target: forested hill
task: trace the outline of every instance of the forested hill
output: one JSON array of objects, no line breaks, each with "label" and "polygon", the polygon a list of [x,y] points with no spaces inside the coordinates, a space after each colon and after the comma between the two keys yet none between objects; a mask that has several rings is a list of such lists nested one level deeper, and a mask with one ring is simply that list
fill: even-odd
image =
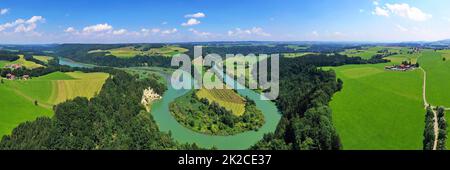
[{"label": "forested hill", "polygon": [[263,139],[250,149],[254,149],[309,150],[334,150],[341,149],[341,145],[339,137],[332,123],[332,112],[328,105],[333,94],[342,89],[342,81],[336,79],[335,71],[324,71],[319,69],[312,65],[306,65],[301,58],[282,58],[280,61],[280,87],[280,95],[276,102],[283,115],[279,123],[275,133],[266,134]]},{"label": "forested hill", "polygon": [[107,72],[111,75],[105,83],[100,93],[95,97],[90,100],[83,98],[76,98],[58,105],[54,107],[55,115],[51,118],[38,118],[36,121],[23,123],[13,130],[11,136],[4,136],[0,144],[0,149],[38,149],[63,150],[74,149],[79,150],[112,149],[140,150],[153,149],[186,149],[197,148],[196,146],[186,145],[179,145],[166,133],[160,132],[151,115],[145,111],[140,102],[144,88],[152,87],[157,93],[162,94],[165,90],[165,86],[161,84],[154,78],[141,80],[122,71],[102,68],[102,72]]},{"label": "forested hill", "polygon": [[146,48],[159,48],[165,45],[163,44],[63,44],[58,46],[54,49],[57,56],[71,59],[75,61],[92,64],[103,66],[121,67],[142,66],[156,66],[169,67],[171,59],[170,57],[158,56],[144,56],[138,55],[131,58],[120,58],[116,56],[107,56],[107,54],[103,52],[89,53],[89,51],[94,50],[105,50],[124,47],[131,46],[137,47],[146,46]]}]

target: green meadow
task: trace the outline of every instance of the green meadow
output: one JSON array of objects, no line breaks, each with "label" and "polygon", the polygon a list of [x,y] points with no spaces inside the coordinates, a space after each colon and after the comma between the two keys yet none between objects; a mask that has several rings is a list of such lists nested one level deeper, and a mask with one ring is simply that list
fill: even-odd
[{"label": "green meadow", "polygon": [[186,52],[189,50],[178,46],[167,45],[169,46],[164,46],[159,48],[155,48],[145,49],[145,47],[135,48],[137,47],[131,46],[130,46],[118,48],[106,50],[95,50],[89,51],[89,53],[106,52],[110,55],[112,55],[121,58],[131,58],[140,55],[144,56],[148,56],[157,55],[167,57],[171,57],[177,54],[181,54]]},{"label": "green meadow", "polygon": [[[390,56],[391,63],[360,65],[348,65],[331,68],[336,71],[337,77],[343,80],[344,84],[343,90],[334,95],[330,105],[333,111],[333,120],[341,138],[344,148],[348,150],[362,149],[365,150],[394,149],[415,150],[422,149],[422,144],[424,125],[424,118],[425,111],[423,107],[422,94],[423,73],[419,70],[403,72],[389,71],[385,70],[383,66],[398,64],[405,60],[415,62],[420,54],[408,54],[399,52],[398,55]],[[382,47],[377,47],[377,51],[382,49]]]},{"label": "green meadow", "polygon": [[4,68],[2,67],[13,64],[19,64],[29,69],[39,68],[40,67],[45,67],[42,65],[38,64],[34,62],[25,60],[24,56],[23,55],[19,55],[20,58],[16,60],[11,62],[7,61],[0,61],[0,68]]},{"label": "green meadow", "polygon": [[422,149],[422,143],[424,124],[424,110],[421,96],[422,78],[422,73],[418,70],[407,72],[400,72],[384,71],[385,64],[376,64],[374,65],[350,65],[334,68],[338,77],[342,79],[344,83],[344,87],[342,91],[335,94],[330,105],[333,111],[333,121],[338,131],[345,149],[365,149],[369,150],[388,149]]},{"label": "green meadow", "polygon": [[0,109],[1,107],[0,114],[0,136],[1,136],[11,133],[12,129],[22,122],[31,121],[42,116],[52,116],[53,114],[52,107],[57,104],[69,99],[72,99],[78,96],[91,98],[95,94],[99,92],[109,74],[104,73],[90,73],[72,72],[66,73],[56,72],[40,77],[34,78],[30,80],[3,80],[4,83],[0,84]]},{"label": "green meadow", "polygon": [[340,54],[349,56],[350,57],[360,57],[364,59],[369,59],[373,57],[375,55],[380,54],[382,54],[378,52],[381,50],[387,49],[390,52],[396,52],[400,54],[407,54],[405,53],[409,50],[407,48],[399,47],[390,47],[377,46],[373,47],[364,47],[361,49],[348,49],[343,52],[340,53]]},{"label": "green meadow", "polygon": [[[396,55],[387,57],[392,63],[368,65],[349,65],[332,68],[336,71],[337,77],[341,78],[344,83],[344,87],[342,91],[335,94],[330,104],[333,110],[333,120],[341,137],[344,149],[421,149],[422,145],[425,114],[423,106],[422,95],[423,72],[419,69],[411,71],[403,72],[388,71],[384,70],[384,66],[389,65],[398,64],[404,61],[418,62],[427,73],[426,92],[427,101],[432,105],[450,107],[450,92],[448,89],[450,86],[450,50],[435,51],[433,50],[425,50],[417,54],[408,54],[403,51]],[[450,141],[446,144],[450,147]],[[447,119],[450,118],[447,114]]]},{"label": "green meadow", "polygon": [[[435,52],[430,50],[428,51],[424,51],[422,56],[419,58],[419,62],[422,67],[426,70],[427,74],[427,99],[430,104],[436,106],[444,106],[450,108],[450,55],[449,57],[450,51],[439,51]],[[448,57],[449,60],[443,61],[443,57]]]}]

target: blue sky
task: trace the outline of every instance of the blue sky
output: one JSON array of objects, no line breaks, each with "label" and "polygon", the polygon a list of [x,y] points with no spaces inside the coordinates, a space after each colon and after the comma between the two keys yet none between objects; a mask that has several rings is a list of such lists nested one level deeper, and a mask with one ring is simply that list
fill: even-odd
[{"label": "blue sky", "polygon": [[450,1],[446,0],[107,0],[0,0],[0,43],[93,43],[163,42],[216,41],[244,41],[248,40],[297,41],[360,41],[383,42],[418,41],[430,41],[450,38]]}]

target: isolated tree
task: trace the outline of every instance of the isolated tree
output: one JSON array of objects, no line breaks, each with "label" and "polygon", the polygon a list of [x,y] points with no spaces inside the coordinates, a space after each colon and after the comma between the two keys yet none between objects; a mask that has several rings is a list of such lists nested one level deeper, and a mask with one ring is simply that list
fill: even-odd
[{"label": "isolated tree", "polygon": [[34,102],[35,107],[36,106],[38,106],[38,101],[36,99]]},{"label": "isolated tree", "polygon": [[442,60],[445,61],[446,61],[446,58],[444,56]]}]

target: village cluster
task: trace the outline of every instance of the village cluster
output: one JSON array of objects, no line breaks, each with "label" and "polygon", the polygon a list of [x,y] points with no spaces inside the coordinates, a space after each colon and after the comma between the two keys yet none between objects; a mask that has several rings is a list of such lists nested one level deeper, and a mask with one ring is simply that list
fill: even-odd
[{"label": "village cluster", "polygon": [[420,66],[416,63],[417,64],[411,64],[411,62],[403,62],[402,64],[398,65],[389,66],[385,66],[385,70],[398,71],[408,71],[413,70],[419,67]]},{"label": "village cluster", "polygon": [[[20,77],[15,75],[14,73],[7,73],[5,77],[6,79],[11,80],[16,80],[20,79],[22,80],[26,80],[30,79],[30,75],[28,75],[26,74]],[[20,64],[10,64],[12,65],[7,65],[3,68],[13,70],[21,69],[22,67],[22,65]]]}]

